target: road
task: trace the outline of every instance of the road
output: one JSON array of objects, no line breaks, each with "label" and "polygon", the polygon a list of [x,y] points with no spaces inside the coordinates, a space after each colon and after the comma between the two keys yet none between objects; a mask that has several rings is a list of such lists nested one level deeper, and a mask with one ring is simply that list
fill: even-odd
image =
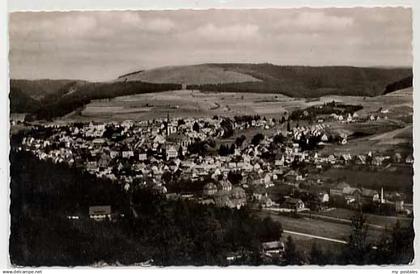
[{"label": "road", "polygon": [[331,238],[314,235],[305,233],[298,232],[287,230],[283,230],[283,233],[288,234],[302,236],[310,238],[323,240],[337,243],[346,244],[348,243],[345,241]]}]

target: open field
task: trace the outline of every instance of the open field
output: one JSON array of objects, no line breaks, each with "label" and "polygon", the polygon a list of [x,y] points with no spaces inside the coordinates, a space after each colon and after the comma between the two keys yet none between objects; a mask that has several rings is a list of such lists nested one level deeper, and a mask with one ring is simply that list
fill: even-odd
[{"label": "open field", "polygon": [[[279,221],[282,225],[283,229],[303,233],[312,234],[318,236],[330,238],[339,240],[348,241],[351,231],[351,226],[349,225],[308,218],[304,217],[300,218],[296,218],[280,215],[276,213],[268,212],[260,212],[256,213],[259,217],[264,217],[269,216],[275,221]],[[368,232],[368,241],[374,242],[380,239],[382,231],[370,229]]]},{"label": "open field", "polygon": [[67,119],[82,120],[115,120],[117,121],[129,119],[140,120],[166,117],[167,113],[174,117],[211,117],[215,115],[229,116],[242,115],[253,115],[258,114],[269,117],[281,117],[286,111],[289,112],[318,102],[308,102],[304,99],[296,99],[279,94],[237,93],[229,93],[203,92],[195,90],[178,90],[156,93],[142,94],[127,96],[123,96],[108,100],[96,100],[86,106],[80,114],[69,115]]},{"label": "open field", "polygon": [[[95,100],[88,104],[82,112],[80,117],[74,116],[75,119],[101,119],[103,114],[108,114],[108,118],[117,120],[126,119],[125,115],[129,113],[130,119],[147,119],[152,112],[157,118],[160,112],[170,112],[177,116],[193,115],[204,117],[219,115],[231,116],[245,114],[258,114],[270,117],[278,117],[287,112],[333,101],[364,106],[357,114],[365,115],[381,108],[388,110],[387,116],[390,121],[398,121],[403,128],[405,117],[412,115],[412,91],[408,89],[391,93],[383,96],[369,97],[345,96],[327,96],[321,97],[317,100],[310,100],[289,97],[281,94],[267,93],[252,93],[204,92],[196,90],[181,90],[123,96],[102,100]],[[97,110],[102,107],[103,111]]]}]

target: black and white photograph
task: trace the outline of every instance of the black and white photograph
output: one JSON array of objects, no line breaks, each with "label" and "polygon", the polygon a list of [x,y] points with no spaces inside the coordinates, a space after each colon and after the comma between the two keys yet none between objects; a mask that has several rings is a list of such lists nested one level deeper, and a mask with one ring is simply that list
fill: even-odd
[{"label": "black and white photograph", "polygon": [[405,6],[308,7],[229,9],[218,8],[208,9],[17,11],[9,13],[9,119],[10,231],[8,249],[11,267],[87,267],[98,268],[200,266],[224,267],[251,266],[289,267],[294,266],[410,266],[415,259],[414,245],[413,54],[413,9]]}]

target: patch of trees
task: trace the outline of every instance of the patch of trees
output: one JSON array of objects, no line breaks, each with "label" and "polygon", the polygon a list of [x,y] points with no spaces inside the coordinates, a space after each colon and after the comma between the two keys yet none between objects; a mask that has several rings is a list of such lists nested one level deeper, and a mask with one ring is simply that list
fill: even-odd
[{"label": "patch of trees", "polygon": [[219,148],[218,153],[220,156],[225,156],[229,155],[234,154],[235,150],[235,144],[233,144],[230,146],[226,144],[227,145],[223,144],[220,144]]},{"label": "patch of trees", "polygon": [[239,171],[229,171],[228,175],[228,179],[233,185],[237,185],[241,183],[243,179],[242,173]]},{"label": "patch of trees", "polygon": [[384,233],[378,243],[375,247],[367,241],[367,235],[368,229],[366,223],[366,217],[361,214],[352,218],[352,232],[349,239],[349,243],[342,255],[342,262],[348,264],[354,264],[358,265],[369,264],[408,264],[414,257],[413,243],[414,237],[414,231],[412,225],[403,228],[398,221],[393,228],[391,234]]},{"label": "patch of trees", "polygon": [[196,140],[190,144],[189,144],[187,148],[187,152],[190,154],[197,154],[201,156],[206,156],[208,152],[210,149],[215,147],[216,145],[214,140],[210,139],[202,141],[203,140]]},{"label": "patch of trees", "polygon": [[224,132],[222,137],[224,138],[228,138],[232,136],[233,134],[233,123],[231,119],[229,118],[223,118],[223,120],[221,122],[220,126],[223,130],[223,132]]},{"label": "patch of trees", "polygon": [[303,133],[302,135],[298,141],[298,143],[302,151],[311,150],[315,150],[313,149],[317,148],[318,144],[321,140],[321,136],[317,136],[313,135],[305,136]]},{"label": "patch of trees", "polygon": [[235,140],[235,146],[238,147],[242,147],[243,144],[246,139],[246,136],[244,135],[242,135],[238,137]]},{"label": "patch of trees", "polygon": [[196,121],[193,125],[192,129],[197,132],[199,132],[200,128],[199,124],[198,124]]},{"label": "patch of trees", "polygon": [[171,182],[165,184],[166,188],[167,188],[168,192],[172,193],[189,194],[201,194],[203,190],[204,185],[208,183],[214,181],[209,177],[204,179],[204,180],[193,181],[192,182],[190,178],[178,177],[174,175]]},{"label": "patch of trees", "polygon": [[262,133],[256,133],[258,134],[254,135],[251,141],[251,144],[255,146],[259,145],[261,141],[263,141],[265,137]]},{"label": "patch of trees", "polygon": [[315,118],[319,115],[328,115],[332,114],[343,115],[352,114],[357,111],[363,108],[361,105],[352,105],[340,103],[334,102],[336,101],[331,101],[322,105],[318,105],[309,107],[305,109],[300,109],[293,111],[290,115],[290,119],[295,120],[311,120]]},{"label": "patch of trees", "polygon": [[285,136],[284,136],[280,133],[281,134],[276,134],[273,138],[273,142],[276,144],[282,144],[287,140]]},{"label": "patch of trees", "polygon": [[392,83],[386,86],[386,87],[383,94],[385,94],[398,90],[408,88],[413,86],[412,81],[413,83],[413,77],[412,75]]},{"label": "patch of trees", "polygon": [[240,116],[234,116],[234,121],[238,123],[246,123],[250,125],[251,125],[252,120],[257,121],[261,119],[260,115],[242,115]]}]

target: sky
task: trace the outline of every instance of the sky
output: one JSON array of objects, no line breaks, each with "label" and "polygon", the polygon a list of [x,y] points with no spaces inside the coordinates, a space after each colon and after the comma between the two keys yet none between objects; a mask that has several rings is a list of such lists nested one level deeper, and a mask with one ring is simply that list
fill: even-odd
[{"label": "sky", "polygon": [[301,8],[297,9],[217,10],[127,11],[24,12],[11,13],[9,21],[9,45],[10,79],[80,79],[92,81],[103,81],[112,80],[123,74],[138,70],[167,66],[207,63],[270,63],[280,65],[301,65],[316,66],[339,65],[374,67],[411,67],[413,62],[412,51],[412,10],[407,8],[362,8],[318,9]]}]

